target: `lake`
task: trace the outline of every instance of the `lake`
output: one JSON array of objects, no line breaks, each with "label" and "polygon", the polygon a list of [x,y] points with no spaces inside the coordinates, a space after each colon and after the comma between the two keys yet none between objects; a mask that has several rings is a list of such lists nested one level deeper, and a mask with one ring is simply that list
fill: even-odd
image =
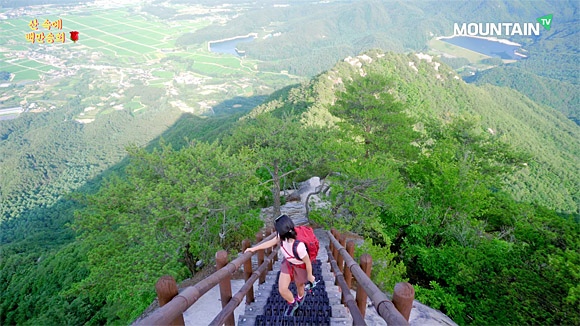
[{"label": "lake", "polygon": [[228,40],[221,41],[215,42],[209,42],[209,51],[216,53],[223,53],[232,54],[239,57],[244,55],[243,53],[239,53],[236,49],[237,44],[244,42],[249,42],[255,39],[255,36],[251,35],[253,36],[238,37]]},{"label": "lake", "polygon": [[515,50],[517,50],[520,46],[511,45],[485,39],[465,36],[455,36],[451,38],[442,38],[441,40],[488,56],[493,57],[498,57],[502,59],[520,60],[522,57],[515,54]]}]

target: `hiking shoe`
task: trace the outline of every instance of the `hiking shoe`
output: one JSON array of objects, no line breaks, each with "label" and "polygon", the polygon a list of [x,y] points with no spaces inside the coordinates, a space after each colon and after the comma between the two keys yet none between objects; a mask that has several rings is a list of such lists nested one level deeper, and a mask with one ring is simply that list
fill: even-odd
[{"label": "hiking shoe", "polygon": [[294,303],[288,305],[284,314],[284,316],[293,316],[295,311],[298,309],[299,305],[299,304],[295,299]]},{"label": "hiking shoe", "polygon": [[298,304],[299,307],[303,305],[301,304],[303,304],[305,300],[304,300],[306,296],[307,292],[305,292],[304,296],[301,298],[299,300],[297,296],[295,299],[295,300]]}]

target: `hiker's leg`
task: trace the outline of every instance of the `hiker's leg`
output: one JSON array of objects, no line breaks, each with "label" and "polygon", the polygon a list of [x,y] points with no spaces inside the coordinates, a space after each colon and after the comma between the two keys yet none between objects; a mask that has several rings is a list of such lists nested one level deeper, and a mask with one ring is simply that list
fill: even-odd
[{"label": "hiker's leg", "polygon": [[294,280],[297,288],[297,292],[299,297],[304,297],[304,286],[307,281],[306,269],[295,268],[294,271]]},{"label": "hiker's leg", "polygon": [[290,303],[294,301],[294,297],[292,293],[289,289],[289,285],[291,281],[291,278],[289,274],[281,272],[279,278],[279,290],[280,294],[286,301]]},{"label": "hiker's leg", "polygon": [[297,292],[299,297],[304,297],[305,290],[304,289],[304,284],[300,284],[299,286],[297,283]]}]

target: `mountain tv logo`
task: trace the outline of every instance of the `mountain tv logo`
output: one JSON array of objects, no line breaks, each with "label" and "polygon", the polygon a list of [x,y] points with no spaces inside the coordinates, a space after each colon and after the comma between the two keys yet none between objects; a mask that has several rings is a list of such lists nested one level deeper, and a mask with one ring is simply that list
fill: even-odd
[{"label": "mountain tv logo", "polygon": [[551,26],[552,18],[553,14],[550,14],[539,18],[537,18],[537,21],[549,31]]},{"label": "mountain tv logo", "polygon": [[533,35],[538,36],[540,31],[540,24],[547,30],[549,31],[551,26],[553,14],[550,14],[545,16],[537,18],[538,23],[522,23],[524,24],[516,23],[464,23],[460,26],[458,23],[454,23],[454,35],[459,36],[513,36],[518,35],[529,36]]}]

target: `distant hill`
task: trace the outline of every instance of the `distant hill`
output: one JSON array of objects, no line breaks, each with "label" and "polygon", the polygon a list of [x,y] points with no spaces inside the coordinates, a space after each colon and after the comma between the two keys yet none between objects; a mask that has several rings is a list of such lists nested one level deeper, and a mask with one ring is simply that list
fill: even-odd
[{"label": "distant hill", "polygon": [[474,83],[478,85],[488,84],[509,87],[519,91],[535,101],[553,107],[580,125],[580,86],[550,78],[536,75],[514,66],[507,65],[487,70],[480,72],[464,80]]},{"label": "distant hill", "polygon": [[444,121],[453,116],[468,114],[478,116],[483,129],[488,131],[516,148],[530,153],[533,157],[524,170],[510,178],[508,189],[517,200],[536,202],[559,211],[576,212],[580,206],[580,127],[553,108],[535,102],[518,92],[508,88],[489,85],[472,85],[461,80],[451,68],[434,59],[421,60],[414,53],[409,55],[389,53],[383,54],[378,51],[372,51],[365,55],[339,62],[334,68],[295,88],[289,88],[274,94],[270,101],[254,109],[249,115],[256,115],[263,112],[292,110],[301,114],[306,121],[313,124],[333,124],[332,116],[328,112],[328,106],[332,103],[335,90],[339,88],[343,81],[367,71],[376,71],[389,76],[396,81],[396,97],[410,105],[411,113],[424,121],[434,117]]},{"label": "distant hill", "polygon": [[255,32],[265,36],[269,32],[282,34],[276,37],[261,37],[252,42],[240,44],[239,48],[247,51],[249,57],[263,60],[262,69],[287,70],[293,74],[310,76],[330,68],[339,60],[349,55],[353,56],[364,51],[375,48],[399,52],[424,50],[428,40],[438,35],[453,35],[453,23],[468,22],[535,22],[538,17],[552,13],[555,20],[550,31],[542,31],[540,37],[512,37],[515,41],[521,43],[529,51],[529,58],[520,64],[529,71],[553,78],[570,80],[574,78],[573,62],[578,62],[579,38],[577,13],[579,9],[578,1],[559,1],[554,3],[539,1],[469,1],[465,2],[449,1],[364,1],[304,2],[292,2],[289,6],[259,5],[249,8],[225,24],[215,23],[193,33],[184,34],[177,41],[178,45],[187,46]]}]

